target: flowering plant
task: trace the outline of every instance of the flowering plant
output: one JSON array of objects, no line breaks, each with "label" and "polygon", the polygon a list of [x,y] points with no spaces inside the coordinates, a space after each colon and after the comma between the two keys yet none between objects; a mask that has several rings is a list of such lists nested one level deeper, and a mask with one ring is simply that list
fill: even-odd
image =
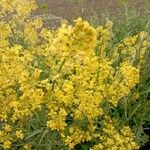
[{"label": "flowering plant", "polygon": [[116,150],[119,148],[121,150],[129,149],[130,150],[139,149],[139,144],[134,132],[127,122],[128,117],[121,120],[116,115],[117,111],[124,111],[124,106],[137,100],[138,98],[136,87],[140,79],[140,71],[141,67],[145,62],[144,57],[150,44],[148,40],[148,34],[144,31],[136,35],[126,38],[112,48],[110,41],[113,33],[112,28],[113,24],[110,20],[103,26],[94,27],[80,18],[76,19],[73,26],[64,21],[61,26],[56,30],[50,30],[45,27],[41,17],[31,18],[31,12],[36,10],[37,6],[34,0],[0,0],[0,6],[1,11],[0,16],[0,54],[0,105],[1,109],[0,114],[0,148],[7,149],[66,149],[83,149],[86,144],[93,150],[107,149]]}]

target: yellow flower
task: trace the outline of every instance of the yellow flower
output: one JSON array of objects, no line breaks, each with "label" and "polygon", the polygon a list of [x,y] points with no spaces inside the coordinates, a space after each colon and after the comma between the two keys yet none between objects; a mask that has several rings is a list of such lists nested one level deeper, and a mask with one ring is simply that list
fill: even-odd
[{"label": "yellow flower", "polygon": [[10,149],[11,147],[11,143],[12,145],[11,141],[8,140],[4,142],[3,147],[5,149]]},{"label": "yellow flower", "polygon": [[9,125],[5,125],[4,130],[8,132],[12,131],[12,127]]},{"label": "yellow flower", "polygon": [[23,132],[21,131],[23,130],[18,130],[20,131],[16,131],[16,137],[19,139],[23,140],[24,136]]},{"label": "yellow flower", "polygon": [[47,126],[53,130],[61,131],[64,130],[67,125],[65,121],[66,119],[67,113],[64,109],[60,108],[60,110],[58,112],[54,111],[54,109],[49,112],[51,113],[48,114],[50,118],[49,122],[48,120],[47,122]]},{"label": "yellow flower", "polygon": [[[46,126],[62,137],[60,143],[65,143],[69,149],[73,149],[77,145],[89,141],[89,142],[96,141],[96,145],[93,145],[93,150],[107,149],[114,150],[119,149],[123,150],[138,149],[136,138],[130,127],[123,126],[121,129],[117,129],[118,120],[112,119],[109,116],[103,117],[114,109],[118,109],[119,102],[125,99],[129,101],[137,98],[133,89],[138,83],[140,78],[140,69],[144,61],[144,57],[150,44],[147,38],[148,33],[143,31],[136,35],[127,37],[110,50],[111,45],[112,29],[113,24],[110,20],[103,26],[93,27],[90,23],[79,18],[71,25],[65,21],[57,30],[51,30],[43,26],[43,20],[39,17],[31,17],[31,12],[38,8],[34,0],[0,0],[0,7],[3,13],[0,16],[0,50],[1,54],[0,59],[0,120],[2,123],[2,127],[0,131],[0,144],[4,143],[4,149],[8,149],[12,147],[16,147],[16,143],[23,142],[26,138],[23,132],[28,130],[28,126],[34,118],[35,124],[39,118],[43,124],[45,121],[41,119],[47,118],[46,123],[42,125],[43,130]],[[31,145],[27,144],[22,148],[27,149],[31,149]],[[137,58],[137,50],[140,44],[139,56]],[[133,63],[138,59],[137,68]],[[41,143],[45,137],[45,132],[41,139]],[[46,117],[41,118],[41,114]]]},{"label": "yellow flower", "polygon": [[31,150],[31,145],[29,144],[25,144],[24,147],[25,150]]},{"label": "yellow flower", "polygon": [[103,150],[104,148],[105,147],[101,144],[97,144],[99,145],[94,145],[94,147],[90,150]]}]

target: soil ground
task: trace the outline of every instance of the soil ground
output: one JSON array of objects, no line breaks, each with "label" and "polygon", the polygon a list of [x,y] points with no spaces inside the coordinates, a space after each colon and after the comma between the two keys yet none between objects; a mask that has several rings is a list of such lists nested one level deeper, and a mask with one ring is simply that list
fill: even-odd
[{"label": "soil ground", "polygon": [[[111,17],[119,19],[117,18],[122,18],[124,15],[123,10],[124,12],[123,7],[122,5],[118,3],[118,0],[35,0],[38,2],[39,6],[41,9],[41,13],[43,13],[45,12],[49,14],[57,16],[62,18],[66,18],[67,20],[71,20],[75,19],[80,16],[84,18],[84,19],[88,19],[96,15],[99,17],[109,16],[111,19]],[[129,0],[129,7],[131,7],[139,12],[143,12],[145,10],[150,8],[150,1],[148,0]]]}]

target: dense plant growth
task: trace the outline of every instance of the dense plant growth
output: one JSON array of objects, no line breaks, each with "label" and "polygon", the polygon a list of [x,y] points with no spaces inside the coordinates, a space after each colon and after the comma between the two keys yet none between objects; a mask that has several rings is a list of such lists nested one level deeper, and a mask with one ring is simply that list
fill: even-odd
[{"label": "dense plant growth", "polygon": [[[147,91],[149,83],[149,77],[147,77],[146,68],[149,63],[149,48],[150,44],[148,31],[142,31],[134,35],[126,37],[118,43],[113,44],[113,23],[108,20],[104,26],[93,27],[86,21],[79,18],[75,20],[73,25],[69,25],[69,23],[64,21],[59,29],[53,30],[47,29],[44,25],[42,18],[31,16],[31,12],[38,8],[34,0],[0,0],[0,7],[0,71],[0,149],[11,149],[15,150],[20,149],[58,150],[59,149],[66,150],[70,149],[113,150],[136,150],[147,141],[147,136],[143,135],[142,125],[148,120],[149,106]],[[144,120],[140,122],[141,114]]]}]

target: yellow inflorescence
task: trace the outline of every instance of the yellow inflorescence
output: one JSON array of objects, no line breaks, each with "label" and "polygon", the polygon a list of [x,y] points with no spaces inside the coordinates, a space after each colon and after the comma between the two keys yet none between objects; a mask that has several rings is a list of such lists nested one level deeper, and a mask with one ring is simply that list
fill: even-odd
[{"label": "yellow inflorescence", "polygon": [[128,126],[124,126],[120,131],[121,132],[118,132],[113,124],[114,124],[114,121],[110,120],[112,119],[108,117],[107,118],[104,123],[104,128],[102,133],[103,134],[99,136],[99,138],[101,142],[101,143],[96,145],[91,149],[94,150],[101,150],[106,149],[115,150],[120,149],[118,150],[123,150],[127,149],[132,150],[139,149],[139,147],[138,145],[134,140],[135,137],[131,130]]},{"label": "yellow inflorescence", "polygon": [[[144,55],[147,49],[150,44],[147,39],[147,33],[143,31],[139,34],[125,39],[119,44],[111,50],[111,57],[107,54],[107,50],[112,33],[112,22],[107,22],[105,26],[100,26],[95,28],[87,22],[79,18],[74,22],[74,26],[64,22],[61,27],[54,31],[51,31],[43,27],[43,21],[39,18],[30,18],[31,12],[37,8],[36,4],[34,0],[0,0],[0,7],[1,11],[0,16],[0,66],[0,130],[0,148],[9,149],[18,142],[22,144],[24,149],[32,149],[32,143],[27,143],[28,129],[26,125],[31,118],[44,108],[45,110],[46,122],[42,125],[42,129],[47,128],[52,131],[56,131],[61,137],[61,139],[69,149],[73,149],[77,145],[85,142],[89,142],[95,140],[100,141],[93,146],[93,150],[107,149],[114,150],[118,149],[123,150],[127,149],[130,150],[138,149],[138,145],[136,142],[135,137],[130,128],[122,125],[121,129],[117,129],[114,122],[110,119],[101,119],[101,121],[104,125],[99,132],[97,124],[98,120],[106,115],[106,109],[116,108],[121,101],[125,98],[127,99],[129,94],[132,94],[132,90],[139,81],[139,72],[140,66],[143,62]],[[68,124],[68,117],[70,121]]]},{"label": "yellow inflorescence", "polygon": [[11,147],[11,142],[7,140],[7,141],[4,142],[3,148],[6,149],[10,149]]}]

